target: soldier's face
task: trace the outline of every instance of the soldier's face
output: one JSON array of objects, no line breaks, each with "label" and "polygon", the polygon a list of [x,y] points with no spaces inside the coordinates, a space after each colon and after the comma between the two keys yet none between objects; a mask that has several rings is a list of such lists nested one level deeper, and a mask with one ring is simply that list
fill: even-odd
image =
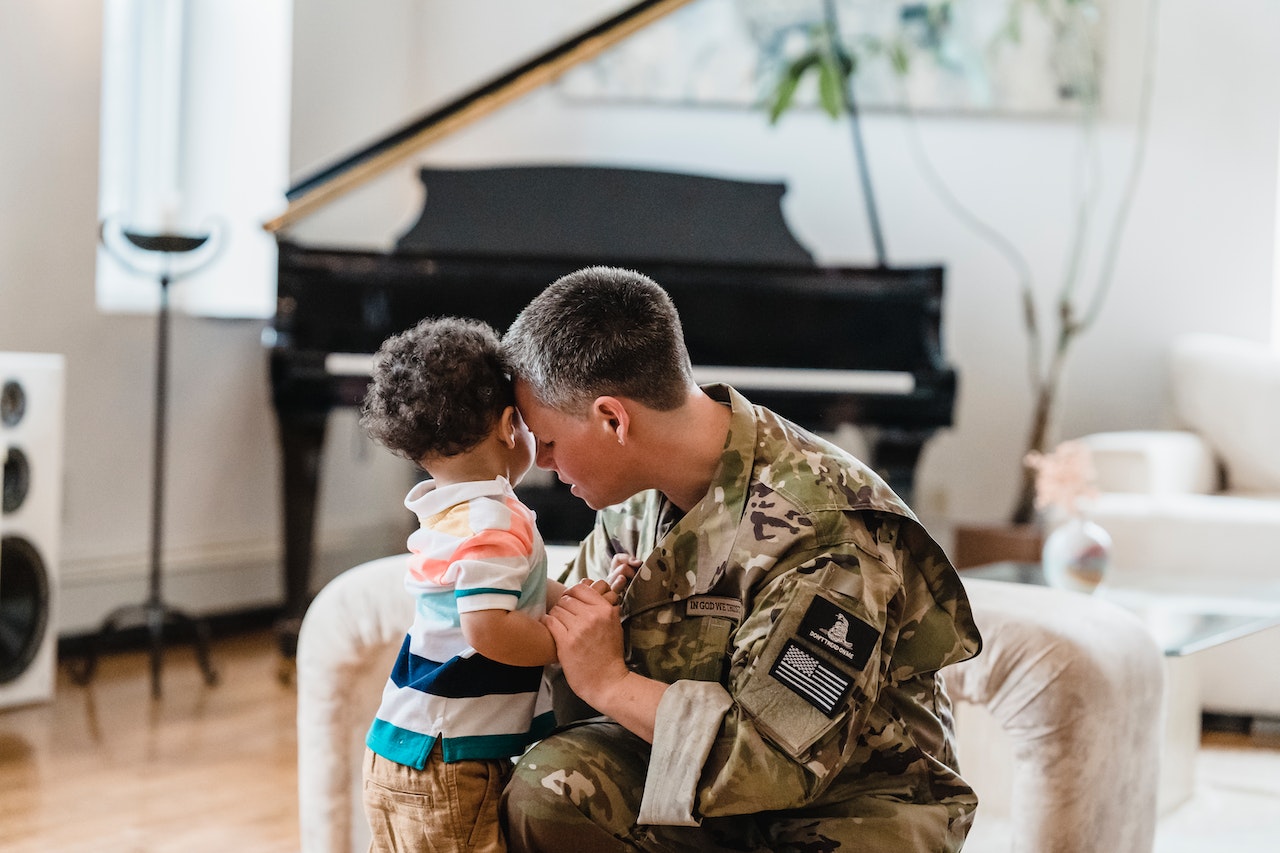
[{"label": "soldier's face", "polygon": [[541,468],[555,472],[558,478],[571,487],[571,492],[594,510],[618,503],[630,497],[639,490],[631,485],[625,469],[621,462],[617,437],[592,414],[577,416],[538,403],[524,381],[516,381],[515,388],[517,407],[536,439],[535,463]]}]

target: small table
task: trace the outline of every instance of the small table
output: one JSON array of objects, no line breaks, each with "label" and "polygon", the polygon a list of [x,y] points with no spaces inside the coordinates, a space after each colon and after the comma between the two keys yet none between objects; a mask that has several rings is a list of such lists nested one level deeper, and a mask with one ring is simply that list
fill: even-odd
[{"label": "small table", "polygon": [[[1194,787],[1195,758],[1201,740],[1201,710],[1198,672],[1191,654],[1280,625],[1280,601],[1270,608],[1243,601],[1234,609],[1221,598],[1204,598],[1189,590],[1154,587],[1113,587],[1104,582],[1093,594],[1129,610],[1145,624],[1165,656],[1165,680],[1163,714],[1162,760],[1157,809],[1163,815],[1189,799]],[[1025,584],[1048,586],[1040,563],[1000,562],[960,570],[961,579],[975,578]]]}]

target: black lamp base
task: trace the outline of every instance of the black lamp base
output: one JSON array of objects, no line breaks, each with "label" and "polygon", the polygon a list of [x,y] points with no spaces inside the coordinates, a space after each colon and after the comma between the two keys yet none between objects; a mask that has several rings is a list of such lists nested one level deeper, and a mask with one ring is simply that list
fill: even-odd
[{"label": "black lamp base", "polygon": [[218,675],[212,665],[209,652],[210,632],[205,621],[158,601],[120,607],[108,615],[96,635],[87,646],[87,652],[80,666],[71,668],[71,676],[76,683],[86,686],[92,679],[97,667],[97,647],[108,644],[115,634],[130,627],[144,626],[148,632],[152,697],[158,699],[162,696],[161,677],[166,632],[182,629],[190,635],[196,657],[206,684],[213,687],[218,681]]}]

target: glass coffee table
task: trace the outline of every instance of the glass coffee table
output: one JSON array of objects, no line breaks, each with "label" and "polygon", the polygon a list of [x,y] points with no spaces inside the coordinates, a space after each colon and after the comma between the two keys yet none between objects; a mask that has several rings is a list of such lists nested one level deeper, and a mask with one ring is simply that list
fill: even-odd
[{"label": "glass coffee table", "polygon": [[[1158,586],[1126,587],[1112,586],[1104,582],[1093,595],[1112,601],[1135,613],[1153,635],[1166,657],[1186,656],[1280,624],[1280,601],[1268,608],[1242,605],[1237,609],[1223,603],[1222,598],[1197,596],[1189,590]],[[962,578],[977,578],[1043,586],[1049,586],[1039,563],[1000,562],[959,570]]]},{"label": "glass coffee table", "polygon": [[[1092,595],[1114,603],[1133,613],[1148,629],[1165,656],[1165,688],[1163,714],[1162,764],[1157,808],[1162,815],[1188,800],[1194,788],[1195,758],[1201,738],[1201,703],[1199,679],[1194,654],[1258,632],[1280,627],[1280,599],[1232,597],[1198,594],[1194,589],[1154,586],[1116,586],[1103,582]],[[1038,563],[1000,562],[959,570],[962,579],[974,578],[1014,583],[1049,586]]]}]

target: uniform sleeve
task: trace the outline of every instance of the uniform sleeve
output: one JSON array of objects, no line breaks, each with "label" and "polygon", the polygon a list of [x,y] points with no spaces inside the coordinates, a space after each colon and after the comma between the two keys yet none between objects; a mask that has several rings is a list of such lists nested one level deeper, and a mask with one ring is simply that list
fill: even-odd
[{"label": "uniform sleeve", "polygon": [[732,707],[733,700],[725,689],[717,683],[682,680],[670,685],[661,701],[649,769],[638,818],[640,824],[673,825],[698,825],[695,815],[695,798],[698,781],[726,712]]},{"label": "uniform sleeve", "polygon": [[653,751],[640,820],[664,824],[695,824],[703,817],[761,812],[800,807],[818,797],[848,764],[887,674],[899,624],[892,610],[901,586],[901,568],[864,522],[852,522],[847,543],[785,556],[759,588],[729,648],[732,663],[726,684],[676,681],[659,706]]}]

